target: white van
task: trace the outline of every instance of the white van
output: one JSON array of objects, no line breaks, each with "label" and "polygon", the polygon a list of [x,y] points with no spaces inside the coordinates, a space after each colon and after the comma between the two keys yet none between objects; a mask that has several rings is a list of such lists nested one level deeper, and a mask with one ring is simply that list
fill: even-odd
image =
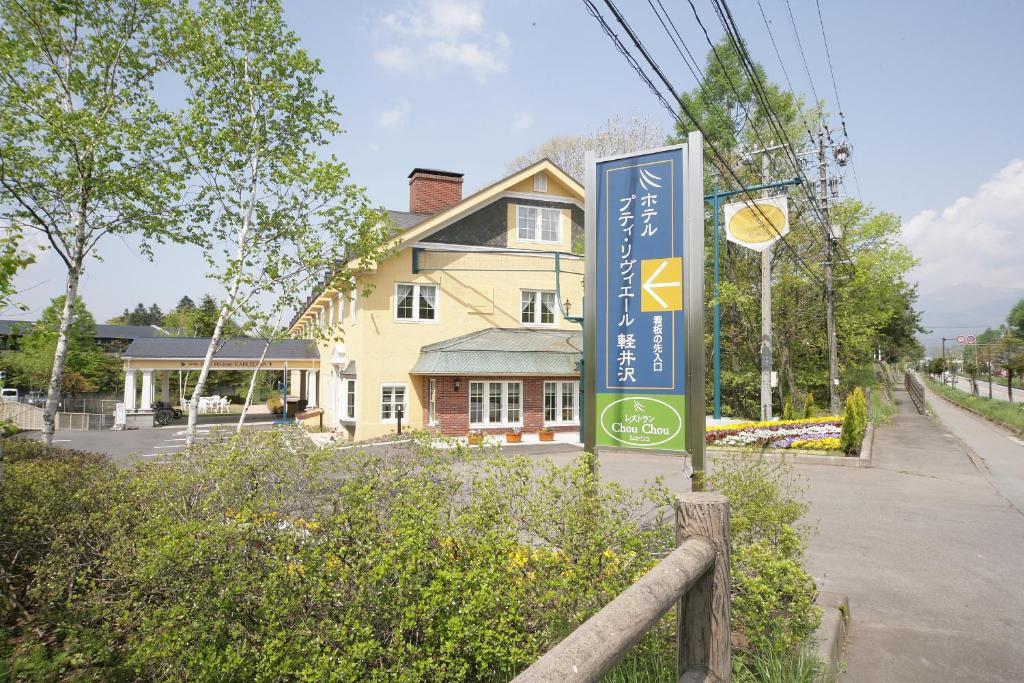
[{"label": "white van", "polygon": [[19,402],[19,394],[17,388],[4,388],[0,390],[0,401],[7,402]]}]

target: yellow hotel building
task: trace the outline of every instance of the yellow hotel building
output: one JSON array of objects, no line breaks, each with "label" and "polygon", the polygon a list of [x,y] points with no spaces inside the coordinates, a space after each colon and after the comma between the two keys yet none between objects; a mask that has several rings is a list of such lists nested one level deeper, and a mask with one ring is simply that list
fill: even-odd
[{"label": "yellow hotel building", "polygon": [[318,327],[341,341],[319,342],[319,369],[293,373],[293,386],[319,411],[321,423],[347,439],[361,440],[395,432],[399,411],[406,426],[433,428],[450,435],[463,435],[470,430],[495,432],[514,427],[533,432],[545,426],[558,430],[578,429],[578,361],[582,347],[579,325],[566,317],[582,314],[583,266],[583,188],[549,160],[542,160],[463,199],[462,174],[419,168],[409,174],[409,210],[388,212],[400,230],[390,256],[374,269],[359,273],[351,295],[326,287],[314,292],[291,322],[290,333],[297,339],[314,339]]}]

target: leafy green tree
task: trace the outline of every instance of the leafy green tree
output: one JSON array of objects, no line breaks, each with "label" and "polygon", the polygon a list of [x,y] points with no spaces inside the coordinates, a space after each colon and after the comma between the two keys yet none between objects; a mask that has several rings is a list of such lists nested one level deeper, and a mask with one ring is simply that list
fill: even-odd
[{"label": "leafy green tree", "polygon": [[51,443],[75,302],[83,272],[104,236],[137,236],[141,253],[151,255],[151,242],[189,240],[192,236],[173,215],[183,183],[168,149],[173,140],[165,115],[154,99],[154,78],[164,69],[165,59],[153,38],[153,29],[171,4],[170,0],[106,0],[102,2],[54,2],[50,0],[24,0],[0,4],[0,216],[24,228],[39,231],[66,268],[66,307],[61,313],[44,418],[43,440]]},{"label": "leafy green tree", "polygon": [[[71,390],[75,393],[100,389],[112,389],[116,384],[118,365],[117,360],[105,354],[96,344],[95,320],[79,296],[72,307],[72,318],[67,333],[67,349],[65,359],[65,371],[74,374],[62,383],[62,390]],[[41,317],[22,338],[19,350],[7,355],[15,372],[15,381],[33,389],[41,389],[47,385],[52,374],[54,351],[59,339],[62,312],[65,308],[65,301],[62,295],[54,299],[43,312]]]},{"label": "leafy green tree", "polygon": [[1007,387],[1009,400],[1013,403],[1013,383],[1015,375],[1019,376],[1024,373],[1024,340],[1008,332],[998,343],[995,349],[995,356],[997,363],[1007,370]]},{"label": "leafy green tree", "polygon": [[[842,225],[835,279],[837,330],[841,369],[853,368],[871,360],[877,350],[890,357],[914,356],[921,352],[912,336],[919,330],[919,316],[913,307],[917,292],[903,278],[915,261],[899,241],[900,224],[897,217],[850,200],[833,204],[829,223]],[[693,112],[728,166],[744,186],[790,178],[797,174],[786,150],[772,149],[782,143],[778,129],[798,148],[808,143],[807,130],[816,128],[823,109],[818,102],[808,108],[801,97],[769,82],[762,67],[755,65],[753,71],[765,95],[758,97],[753,79],[741,65],[740,55],[726,37],[708,53],[702,83],[682,96],[683,103]],[[781,408],[783,395],[797,396],[805,389],[829,394],[823,284],[826,240],[820,217],[806,195],[815,190],[790,188],[790,229],[785,245],[777,244],[772,253],[773,349],[781,381],[776,399]],[[757,414],[759,383],[761,296],[761,255],[721,239],[719,304],[722,324],[722,401],[727,414]],[[705,191],[739,189],[733,176],[712,154],[705,154]],[[694,127],[686,119],[676,127],[671,143],[683,142]],[[706,262],[711,261],[712,220],[706,221]],[[705,289],[712,292],[712,268],[707,267]]]},{"label": "leafy green tree", "polygon": [[1024,339],[1024,299],[1021,299],[1013,306],[1007,318],[1007,323],[1012,333],[1021,339]]},{"label": "leafy green tree", "polygon": [[[14,283],[15,276],[27,266],[35,262],[36,254],[24,250],[21,245],[24,235],[21,225],[12,222],[0,229],[0,310],[5,310],[16,305],[15,298],[17,293]],[[2,208],[2,188],[0,188],[0,208]]]},{"label": "leafy green tree", "polygon": [[199,397],[204,389],[212,357],[225,333],[225,323],[234,315],[259,325],[302,303],[309,288],[322,283],[325,273],[336,290],[351,290],[356,269],[374,262],[388,231],[381,213],[371,209],[361,188],[350,182],[347,167],[333,157],[322,161],[316,153],[341,131],[333,98],[315,84],[323,67],[299,46],[298,37],[285,25],[278,0],[202,0],[194,5],[180,7],[177,21],[165,35],[187,89],[186,106],[176,126],[186,173],[198,183],[187,218],[198,229],[208,230],[216,248],[205,250],[211,274],[224,288],[210,344],[192,396],[188,430],[189,442],[193,438]]}]

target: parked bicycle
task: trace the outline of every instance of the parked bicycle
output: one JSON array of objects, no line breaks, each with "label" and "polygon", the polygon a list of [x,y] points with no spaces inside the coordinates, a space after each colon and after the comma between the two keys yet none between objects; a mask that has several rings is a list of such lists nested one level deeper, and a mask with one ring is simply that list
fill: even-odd
[{"label": "parked bicycle", "polygon": [[162,401],[157,401],[152,404],[152,408],[154,412],[154,420],[157,425],[161,426],[165,426],[177,419],[181,418],[183,414],[181,410],[169,404]]}]

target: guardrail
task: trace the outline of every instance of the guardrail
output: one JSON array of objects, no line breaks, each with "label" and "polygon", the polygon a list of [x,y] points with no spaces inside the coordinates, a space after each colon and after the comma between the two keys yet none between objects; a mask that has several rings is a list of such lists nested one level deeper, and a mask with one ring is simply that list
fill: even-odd
[{"label": "guardrail", "polygon": [[919,413],[922,414],[926,413],[924,388],[919,379],[908,370],[904,376],[904,384],[907,391],[911,397]]},{"label": "guardrail", "polygon": [[560,682],[581,683],[600,680],[673,606],[677,606],[677,667],[680,682],[729,681],[731,676],[729,545],[729,504],[723,495],[712,493],[689,493],[678,496],[676,506],[676,532],[678,547],[640,579],[514,679],[518,683]]}]

